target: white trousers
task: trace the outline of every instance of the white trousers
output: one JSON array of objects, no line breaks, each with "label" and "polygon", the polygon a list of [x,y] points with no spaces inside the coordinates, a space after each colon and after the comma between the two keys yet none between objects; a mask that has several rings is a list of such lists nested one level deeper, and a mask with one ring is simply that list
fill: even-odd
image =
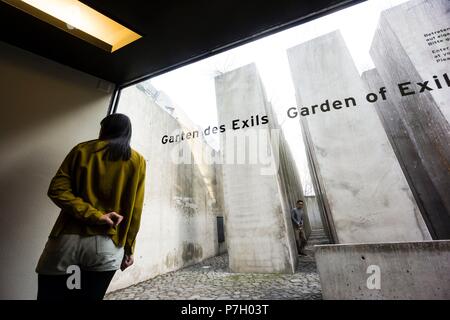
[{"label": "white trousers", "polygon": [[62,234],[55,238],[49,238],[37,265],[36,272],[40,274],[51,275],[55,275],[66,274],[69,267],[73,265],[79,266],[81,270],[90,271],[111,271],[119,269],[124,255],[124,247],[117,247],[109,236],[100,235],[90,236],[82,236],[75,234]]}]

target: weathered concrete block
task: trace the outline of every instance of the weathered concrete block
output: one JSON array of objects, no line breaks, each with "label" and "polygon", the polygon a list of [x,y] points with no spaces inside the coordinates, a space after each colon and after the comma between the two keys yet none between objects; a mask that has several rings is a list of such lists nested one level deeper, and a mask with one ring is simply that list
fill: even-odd
[{"label": "weathered concrete block", "polygon": [[[389,98],[393,103],[413,144],[421,162],[431,180],[430,192],[436,192],[439,200],[445,208],[439,211],[440,216],[436,219],[431,215],[429,220],[435,220],[433,224],[440,227],[436,231],[438,238],[450,238],[450,198],[449,194],[450,186],[450,84],[445,79],[444,74],[450,75],[450,2],[445,0],[426,1],[414,0],[382,12],[370,51],[371,56],[378,72],[389,92]],[[398,85],[402,83],[409,87],[407,91],[416,93],[403,96],[400,94]],[[426,82],[433,91],[427,90],[420,92],[420,86],[416,84]],[[435,80],[440,81],[438,85]]]},{"label": "weathered concrete block", "polygon": [[[450,238],[450,219],[444,202],[434,183],[417,150],[417,147],[414,141],[410,136],[408,131],[397,107],[390,99],[380,100],[373,104],[382,122],[395,153],[403,171],[430,232],[434,239],[441,239]],[[363,73],[361,78],[367,83],[368,91],[375,92],[385,85],[375,68]]]},{"label": "weathered concrete block", "polygon": [[344,100],[351,97],[356,101],[356,105],[302,117],[302,125],[313,173],[317,177],[315,189],[327,202],[329,220],[333,222],[335,230],[335,241],[339,243],[351,243],[397,241],[417,241],[430,239],[430,235],[425,224],[381,123],[372,105],[366,101],[366,90],[340,33],[336,31],[304,43],[288,50],[288,54],[297,100],[298,106],[311,106],[320,104],[325,101]]},{"label": "weathered concrete block", "polygon": [[[276,133],[269,130],[277,127],[276,119],[265,96],[264,90],[255,65],[251,64],[216,77],[215,82],[219,124],[227,125],[227,132],[221,135],[221,150],[224,162],[222,166],[225,212],[225,219],[230,269],[236,272],[294,272],[297,256],[290,217],[290,209],[296,199],[301,198],[301,187],[298,179],[291,178],[296,176],[295,169],[282,135],[270,137]],[[232,121],[237,119],[245,120],[257,117],[268,116],[269,123],[233,131],[231,127]],[[238,161],[239,156],[244,156],[243,161]],[[275,170],[268,168],[275,164]],[[237,144],[238,139],[244,144]],[[271,163],[266,162],[262,156]]]},{"label": "weathered concrete block", "polygon": [[315,247],[315,256],[321,282],[323,299],[377,300],[386,299],[450,299],[450,241],[426,241],[421,242],[387,243],[343,245],[323,245]]}]

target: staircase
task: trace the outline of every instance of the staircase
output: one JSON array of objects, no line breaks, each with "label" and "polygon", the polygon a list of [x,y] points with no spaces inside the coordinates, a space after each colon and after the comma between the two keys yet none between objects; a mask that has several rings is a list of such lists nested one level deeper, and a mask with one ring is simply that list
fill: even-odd
[{"label": "staircase", "polygon": [[330,241],[327,236],[323,229],[313,229],[308,239],[307,244],[308,246],[321,245],[326,244],[330,244]]}]

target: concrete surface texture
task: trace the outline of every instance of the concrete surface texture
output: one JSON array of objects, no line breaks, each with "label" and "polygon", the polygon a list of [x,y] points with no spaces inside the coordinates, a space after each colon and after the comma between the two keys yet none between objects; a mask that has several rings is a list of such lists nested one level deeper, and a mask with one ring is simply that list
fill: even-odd
[{"label": "concrete surface texture", "polygon": [[[437,227],[436,232],[438,238],[445,239],[450,238],[450,197],[448,191],[450,187],[450,123],[450,81],[445,80],[444,73],[449,77],[450,61],[450,2],[445,0],[427,1],[418,1],[414,0],[387,10],[381,14],[371,47],[370,54],[382,81],[386,86],[389,93],[389,98],[403,123],[418,159],[416,159],[424,169],[425,175],[429,177],[425,183],[430,186],[429,192],[434,192],[442,208],[435,212],[442,212],[439,217],[429,217]],[[401,96],[398,85],[402,83],[409,83],[407,92],[412,94]],[[420,92],[422,87],[417,84],[426,82],[428,88]],[[440,61],[446,56],[446,61]]]},{"label": "concrete surface texture", "polygon": [[[276,126],[276,120],[272,115],[271,108],[265,96],[264,90],[255,65],[251,64],[215,77],[215,82],[218,113],[218,123],[227,125],[227,132],[221,135],[221,148],[224,162],[222,166],[225,210],[225,218],[230,269],[235,272],[275,272],[290,273],[294,272],[297,257],[290,213],[290,208],[302,194],[298,177],[294,171],[292,162],[290,169],[284,165],[290,161],[284,140],[279,131],[268,131]],[[246,120],[257,115],[269,117],[269,123],[233,131],[230,125],[234,119]],[[241,156],[245,156],[242,162],[236,160]],[[237,140],[245,141],[237,147]],[[270,164],[276,164],[275,169],[271,168]],[[264,160],[261,156],[268,157]]]},{"label": "concrete surface texture", "polygon": [[[434,90],[426,90],[422,92],[431,95],[442,115],[449,121],[450,117],[450,96],[448,92],[448,83],[441,77],[445,73],[449,74],[450,55],[446,54],[450,52],[450,2],[446,0],[425,1],[421,0],[412,0],[398,6],[386,10],[381,13],[375,38],[371,48],[372,57],[376,66],[384,64],[383,68],[379,71],[384,79],[386,67],[395,67],[390,70],[391,77],[400,77],[395,80],[403,80],[412,82],[410,91],[413,90],[418,93],[421,89],[417,82],[429,81],[428,86]],[[383,59],[380,55],[384,49],[394,49],[394,45],[399,51],[383,51],[387,52],[396,53],[389,55],[390,59]],[[442,86],[440,90],[434,81],[434,74],[439,77]],[[396,74],[401,70],[408,73]],[[421,96],[420,93],[411,96]],[[377,47],[378,42],[381,46]]]},{"label": "concrete surface texture", "polygon": [[181,123],[158,105],[144,92],[134,86],[123,90],[117,111],[129,116],[133,125],[132,147],[142,154],[147,161],[146,191],[141,225],[136,244],[135,265],[124,272],[118,271],[109,288],[110,292],[151,278],[163,273],[169,272],[219,254],[220,250],[217,235],[217,216],[222,216],[223,212],[218,183],[216,166],[201,161],[201,149],[215,153],[201,138],[187,140],[174,144],[162,144],[161,137],[165,134],[171,135],[189,127],[190,123]]},{"label": "concrete surface texture", "polygon": [[303,130],[307,131],[307,142],[314,157],[320,185],[315,187],[325,193],[336,233],[338,243],[384,242],[389,241],[417,241],[430,239],[430,235],[377,114],[372,105],[366,101],[366,90],[344,41],[338,30],[304,43],[288,50],[288,55],[298,106],[305,107],[321,104],[326,101],[344,100],[351,96],[355,99],[356,105],[326,112],[321,112],[303,117],[302,122]]},{"label": "concrete surface texture", "polygon": [[0,93],[2,104],[2,115],[0,119],[0,189],[1,209],[0,222],[2,226],[0,253],[2,268],[0,276],[0,299],[35,299],[37,292],[37,276],[35,268],[48,236],[60,210],[46,195],[51,180],[67,154],[77,143],[97,138],[100,128],[100,121],[106,115],[111,93],[98,89],[99,79],[50,61],[0,42]]},{"label": "concrete surface texture", "polygon": [[432,241],[416,242],[343,245],[324,245],[315,247],[315,255],[317,266],[319,272],[323,298],[328,299],[376,300],[381,299],[450,299],[450,241]]},{"label": "concrete surface texture", "polygon": [[307,209],[308,215],[312,230],[323,229],[325,229],[324,228],[320,211],[318,206],[317,199],[315,196],[305,196],[304,200],[305,206]]},{"label": "concrete surface texture", "polygon": [[[430,232],[434,239],[446,239],[450,238],[450,219],[449,214],[441,195],[437,190],[431,176],[417,150],[416,144],[409,134],[405,123],[398,110],[398,108],[391,99],[381,100],[380,98],[374,105],[391,143],[404,172],[414,196]],[[361,78],[366,82],[368,90],[373,92],[384,86],[384,84],[376,69],[372,69],[363,73]]]}]

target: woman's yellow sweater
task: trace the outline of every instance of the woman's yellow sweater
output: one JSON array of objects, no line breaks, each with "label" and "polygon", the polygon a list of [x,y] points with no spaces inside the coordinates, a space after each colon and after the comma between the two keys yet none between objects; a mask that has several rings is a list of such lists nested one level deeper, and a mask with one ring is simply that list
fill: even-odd
[{"label": "woman's yellow sweater", "polygon": [[[78,144],[71,150],[62,163],[56,174],[51,181],[48,191],[48,197],[62,209],[49,237],[56,237],[60,234],[99,235],[110,235],[116,246],[123,246],[127,255],[134,254],[135,242],[139,228],[144,199],[146,162],[142,155],[132,149],[132,154],[130,160],[126,161],[121,160],[117,161],[104,160],[103,156],[106,150],[107,140],[100,140],[96,139]],[[116,212],[125,218],[116,228],[98,224],[99,219],[102,215],[112,211]]]}]

